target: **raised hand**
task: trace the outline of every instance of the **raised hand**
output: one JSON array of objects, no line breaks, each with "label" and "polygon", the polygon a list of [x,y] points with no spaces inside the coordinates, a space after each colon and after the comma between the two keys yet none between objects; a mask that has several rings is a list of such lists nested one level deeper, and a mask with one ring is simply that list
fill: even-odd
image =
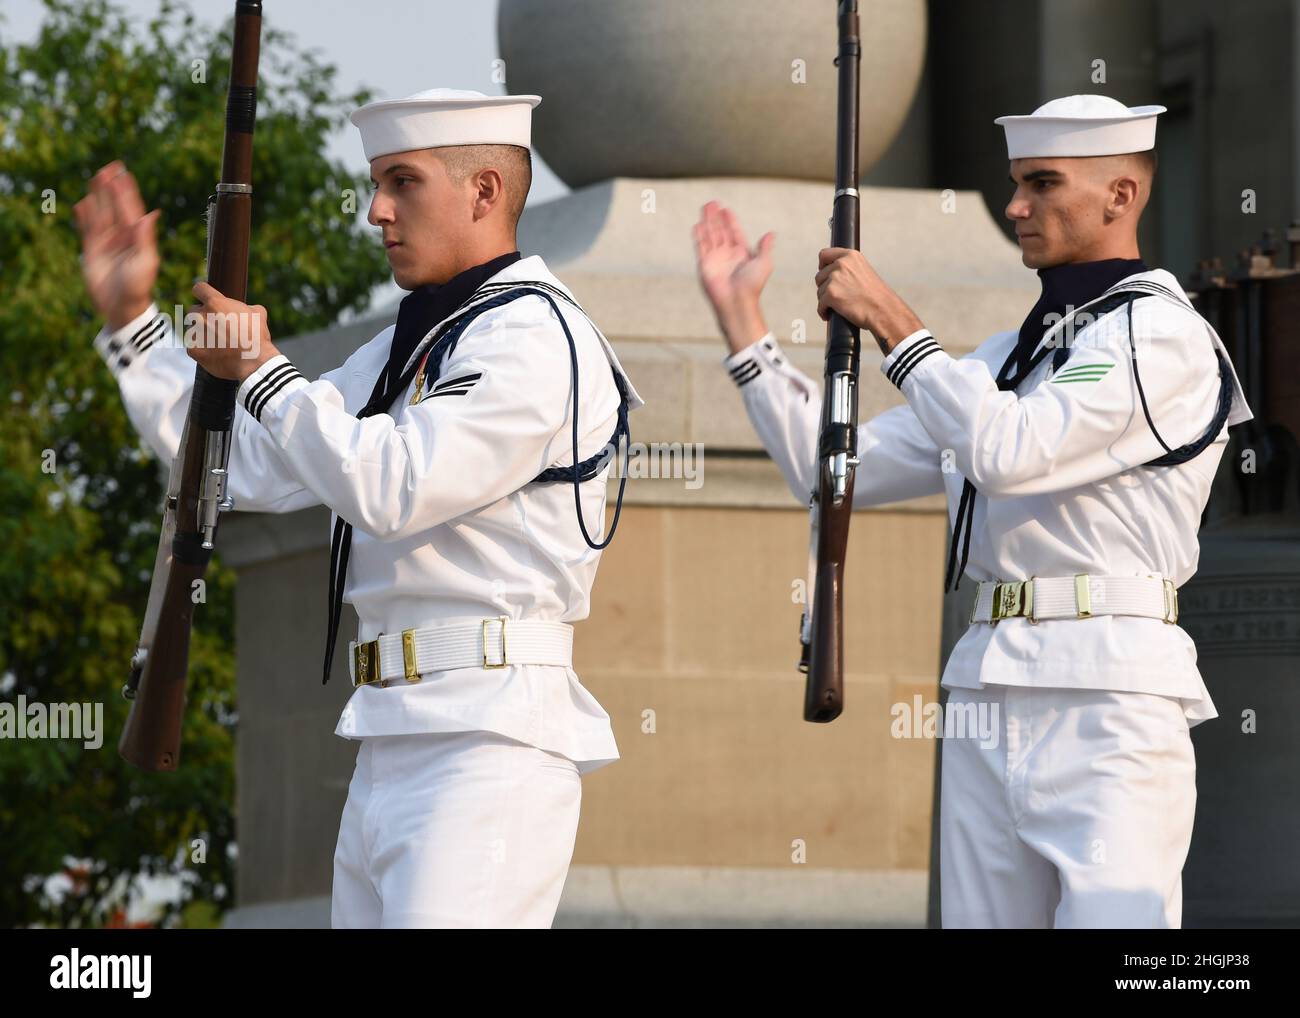
[{"label": "raised hand", "polygon": [[160,265],[154,226],[160,214],[157,210],[146,213],[136,181],[120,161],[114,161],[99,170],[90,180],[90,193],[75,205],[74,212],[82,240],[82,268],[84,281],[95,307],[106,318],[110,328],[119,328],[147,310]]},{"label": "raised hand", "polygon": [[717,202],[709,202],[703,207],[700,220],[692,230],[701,285],[712,306],[732,351],[738,350],[761,337],[767,330],[762,320],[759,299],[772,270],[771,252],[774,244],[774,234],[770,232],[762,237],[755,248],[750,249],[735,214]]},{"label": "raised hand", "polygon": [[774,234],[769,232],[761,238],[757,247],[750,249],[735,214],[717,202],[710,202],[703,207],[700,221],[693,229],[699,275],[706,294],[715,307],[740,299],[757,300],[772,271],[771,251],[774,243]]}]

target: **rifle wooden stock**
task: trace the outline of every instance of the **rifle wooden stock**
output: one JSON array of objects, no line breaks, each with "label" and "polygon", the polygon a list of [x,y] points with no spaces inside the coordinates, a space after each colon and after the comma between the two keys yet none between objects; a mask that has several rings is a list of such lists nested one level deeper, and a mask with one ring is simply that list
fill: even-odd
[{"label": "rifle wooden stock", "polygon": [[[800,666],[807,665],[804,720],[824,723],[832,721],[843,711],[843,584],[857,452],[857,384],[860,354],[859,330],[834,311],[828,322],[824,393],[818,453],[819,459],[818,485],[813,497],[816,544],[816,583],[812,595],[811,636],[803,651]],[[860,42],[857,0],[841,0],[838,11],[838,74],[836,190],[831,225],[831,247],[859,248],[858,151]]]},{"label": "rifle wooden stock", "polygon": [[[231,508],[224,489],[238,382],[214,377],[196,365],[195,383],[179,449],[170,473],[160,540],[142,632],[124,694],[133,702],[117,749],[125,760],[146,771],[172,771],[179,763],[195,582],[203,578],[211,555],[220,510]],[[208,282],[224,295],[243,302],[246,298],[252,202],[252,160],[261,23],[261,0],[237,0],[221,174],[221,180],[208,206]]]}]

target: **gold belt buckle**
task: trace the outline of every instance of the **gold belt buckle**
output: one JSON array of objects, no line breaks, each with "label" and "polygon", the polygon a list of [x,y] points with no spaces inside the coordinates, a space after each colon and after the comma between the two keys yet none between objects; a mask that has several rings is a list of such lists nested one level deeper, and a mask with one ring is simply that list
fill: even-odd
[{"label": "gold belt buckle", "polygon": [[364,684],[379,681],[381,686],[388,684],[381,679],[379,648],[379,644],[377,640],[356,643],[353,648],[354,662],[354,673],[353,684],[354,688]]},{"label": "gold belt buckle", "polygon": [[[508,616],[502,615],[495,619],[482,619],[483,650],[483,663],[482,667],[486,669],[503,668],[507,666],[506,637],[506,624],[508,620]],[[494,621],[501,621],[501,661],[497,663],[490,663],[488,653],[488,625]]]},{"label": "gold belt buckle", "polygon": [[1032,611],[1032,587],[1025,581],[999,581],[994,588],[990,617],[990,621],[995,623],[1005,618],[1028,614]]}]

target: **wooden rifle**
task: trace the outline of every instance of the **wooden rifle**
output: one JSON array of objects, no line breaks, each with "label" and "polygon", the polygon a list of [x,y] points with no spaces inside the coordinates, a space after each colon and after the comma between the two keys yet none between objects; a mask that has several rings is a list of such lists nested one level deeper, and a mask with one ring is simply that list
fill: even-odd
[{"label": "wooden rifle", "polygon": [[[806,593],[812,604],[801,620],[801,671],[806,672],[804,719],[825,724],[839,716],[843,708],[843,581],[857,454],[858,378],[860,355],[859,330],[835,311],[829,317],[825,364],[825,382],[818,450],[819,467],[817,485],[811,500],[812,529],[811,538],[816,565],[814,587]],[[838,74],[836,186],[831,223],[831,246],[858,249],[860,213],[858,187],[859,77],[861,54],[857,0],[841,0],[838,7]]]},{"label": "wooden rifle", "polygon": [[[142,630],[123,695],[132,702],[118,748],[122,758],[147,771],[173,771],[178,766],[196,582],[202,581],[212,553],[220,512],[233,508],[226,484],[238,381],[217,378],[196,365],[195,382],[177,456],[172,464],[163,509],[162,528]],[[221,176],[207,206],[207,282],[223,294],[241,302],[246,298],[252,202],[251,176],[262,7],[260,0],[237,0]]]}]

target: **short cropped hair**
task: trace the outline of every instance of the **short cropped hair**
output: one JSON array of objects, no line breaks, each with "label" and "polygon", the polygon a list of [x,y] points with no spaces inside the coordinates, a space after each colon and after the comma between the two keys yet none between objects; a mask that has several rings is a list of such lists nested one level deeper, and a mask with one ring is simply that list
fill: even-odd
[{"label": "short cropped hair", "polygon": [[1156,150],[1153,148],[1148,150],[1132,153],[1138,163],[1146,172],[1149,178],[1154,179],[1156,173],[1158,162]]},{"label": "short cropped hair", "polygon": [[531,184],[532,176],[531,153],[528,147],[502,144],[485,144],[436,148],[432,151],[441,159],[453,184],[462,184],[471,175],[487,168],[497,169],[501,174],[504,186],[505,215],[511,228],[515,228],[522,213]]}]

